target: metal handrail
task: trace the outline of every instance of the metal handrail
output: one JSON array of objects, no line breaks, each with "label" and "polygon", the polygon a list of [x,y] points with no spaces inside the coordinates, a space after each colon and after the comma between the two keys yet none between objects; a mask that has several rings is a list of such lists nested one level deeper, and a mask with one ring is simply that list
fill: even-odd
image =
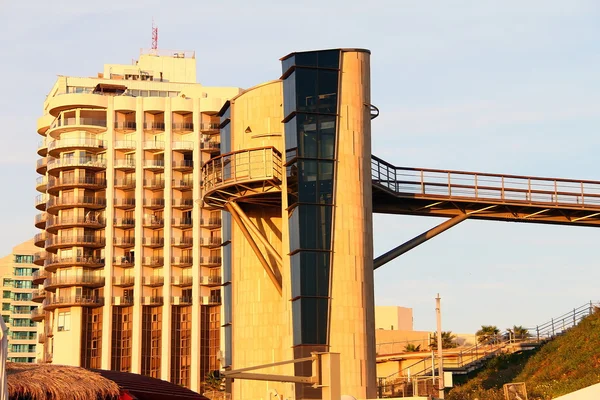
[{"label": "metal handrail", "polygon": [[396,167],[373,155],[371,165],[371,175],[374,184],[402,196],[487,200],[505,203],[528,204],[539,204],[551,206],[567,206],[585,208],[600,208],[600,181],[548,178],[540,177],[431,169]]}]

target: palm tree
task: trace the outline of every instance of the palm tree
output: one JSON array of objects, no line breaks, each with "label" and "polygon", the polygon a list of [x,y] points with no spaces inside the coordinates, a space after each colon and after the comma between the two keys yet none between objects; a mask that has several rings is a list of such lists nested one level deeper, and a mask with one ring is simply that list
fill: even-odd
[{"label": "palm tree", "polygon": [[[455,348],[459,345],[456,342],[456,336],[450,331],[442,331],[442,346],[444,349]],[[437,350],[437,331],[431,334],[429,347],[433,350]]]},{"label": "palm tree", "polygon": [[205,390],[216,391],[220,391],[224,390],[224,378],[220,375],[219,371],[212,371],[207,374],[205,378],[204,385]]},{"label": "palm tree", "polygon": [[506,329],[512,332],[514,340],[515,339],[522,339],[520,340],[527,339],[530,335],[529,331],[526,327],[514,325],[511,329]]},{"label": "palm tree", "polygon": [[479,343],[489,342],[496,342],[498,338],[500,331],[496,326],[491,326],[482,325],[481,329],[476,332],[476,335]]},{"label": "palm tree", "polygon": [[420,344],[415,346],[415,345],[410,343],[406,345],[404,349],[405,352],[420,352],[421,350],[421,346]]}]

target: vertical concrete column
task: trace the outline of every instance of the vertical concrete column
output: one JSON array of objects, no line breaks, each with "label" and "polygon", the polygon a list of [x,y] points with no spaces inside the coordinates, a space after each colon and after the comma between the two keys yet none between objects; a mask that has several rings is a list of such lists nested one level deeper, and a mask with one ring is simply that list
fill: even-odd
[{"label": "vertical concrete column", "polygon": [[112,244],[114,235],[113,221],[114,217],[114,153],[114,143],[115,139],[114,126],[115,113],[114,110],[114,98],[110,97],[107,110],[107,130],[104,136],[107,151],[105,156],[106,162],[106,174],[107,188],[105,193],[106,201],[105,218],[106,224],[105,233],[104,272],[105,279],[104,294],[103,320],[102,329],[102,345],[101,368],[107,370],[111,368],[112,312],[112,306],[113,288],[112,284],[113,270],[113,265],[112,260],[114,253]]},{"label": "vertical concrete column", "polygon": [[201,99],[194,99],[193,114],[194,129],[193,140],[194,144],[193,149],[193,161],[194,165],[193,174],[193,197],[194,201],[192,214],[193,222],[193,240],[192,295],[191,328],[191,347],[190,388],[194,391],[199,391],[203,377],[200,376],[200,336],[201,338],[200,312],[201,308],[200,303],[200,283],[201,277],[199,264],[201,255],[200,238],[201,234],[200,223],[202,216],[201,202],[202,156],[200,149],[200,144],[201,104]]},{"label": "vertical concrete column", "polygon": [[342,394],[347,394],[359,398],[375,398],[376,392],[373,269],[372,223],[372,207],[370,169],[371,141],[369,104],[370,100],[370,54],[365,51],[342,51],[342,64],[340,91],[340,112],[337,145],[337,176],[334,192],[336,206],[334,211],[333,252],[330,327],[330,351],[340,353],[341,367]]},{"label": "vertical concrete column", "polygon": [[136,183],[135,194],[136,202],[134,216],[135,214],[135,242],[134,289],[134,303],[132,315],[133,320],[132,327],[132,363],[131,372],[141,374],[142,338],[142,299],[143,291],[142,280],[143,274],[142,259],[143,255],[142,251],[143,221],[143,198],[144,191],[143,187],[144,171],[143,165],[144,161],[144,154],[143,145],[145,133],[143,129],[144,119],[144,111],[143,102],[144,98],[137,97],[136,124],[137,128],[135,133],[136,147],[136,152],[135,163],[136,167],[135,174]]},{"label": "vertical concrete column", "polygon": [[172,272],[171,267],[172,245],[171,247],[172,233],[172,169],[173,163],[172,142],[173,138],[172,127],[171,98],[165,99],[165,125],[164,140],[165,144],[164,155],[164,177],[165,181],[164,198],[165,206],[163,214],[164,220],[164,247],[163,251],[164,259],[163,273],[164,277],[164,285],[162,291],[164,301],[162,311],[162,325],[161,342],[162,346],[161,357],[161,376],[163,380],[170,381],[171,341],[171,324],[172,320],[171,305],[171,296],[172,292],[171,279]]}]

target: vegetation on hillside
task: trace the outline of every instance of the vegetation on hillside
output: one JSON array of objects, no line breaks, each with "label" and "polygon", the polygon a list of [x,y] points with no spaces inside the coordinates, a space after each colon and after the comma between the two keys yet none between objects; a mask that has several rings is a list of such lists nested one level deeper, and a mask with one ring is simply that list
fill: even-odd
[{"label": "vegetation on hillside", "polygon": [[569,393],[600,382],[600,313],[595,312],[565,334],[547,343],[536,351],[522,352],[509,355],[502,355],[489,361],[486,367],[473,378],[466,383],[451,390],[446,398],[450,400],[504,400],[503,391],[503,384],[511,382],[525,382],[529,400],[546,400]]}]

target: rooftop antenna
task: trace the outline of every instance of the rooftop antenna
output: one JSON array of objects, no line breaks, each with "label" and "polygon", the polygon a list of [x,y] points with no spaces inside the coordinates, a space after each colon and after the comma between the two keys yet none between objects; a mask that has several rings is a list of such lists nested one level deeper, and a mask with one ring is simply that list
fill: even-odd
[{"label": "rooftop antenna", "polygon": [[154,20],[153,18],[152,20],[152,44],[151,49],[153,50],[157,50],[158,46],[158,27],[155,25]]}]

